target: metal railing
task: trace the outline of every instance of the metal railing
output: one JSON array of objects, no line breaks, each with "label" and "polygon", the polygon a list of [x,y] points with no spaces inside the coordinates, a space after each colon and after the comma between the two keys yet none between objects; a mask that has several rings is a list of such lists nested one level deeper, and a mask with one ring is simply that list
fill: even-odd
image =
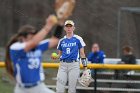
[{"label": "metal railing", "polygon": [[[136,65],[122,64],[89,64],[88,63],[87,68],[92,69],[109,69],[116,70],[114,69],[119,70],[140,70],[140,65]],[[58,68],[60,64],[61,63],[44,63],[46,62],[42,63],[43,67],[46,68]],[[0,62],[0,67],[5,67],[5,63],[4,62]],[[83,68],[83,66],[84,65],[80,64],[80,68]]]},{"label": "metal railing", "polygon": [[[97,87],[97,84],[100,83],[116,83],[127,84],[127,83],[131,84],[133,83],[140,84],[140,81],[138,80],[112,80],[102,79],[98,79],[97,75],[98,75],[97,71],[95,70],[101,69],[116,70],[140,70],[140,65],[136,65],[120,64],[88,64],[87,68],[88,67],[90,69],[94,69],[95,71],[94,76],[93,87],[83,87],[77,86],[77,89],[86,90],[94,90],[94,93],[98,92],[97,91],[97,90],[102,91],[102,90],[107,91],[127,91],[140,92],[140,91],[139,87],[138,89],[132,88],[121,88],[105,87]],[[43,62],[42,64],[44,68],[58,68],[60,64],[61,63],[49,63]],[[0,68],[4,68],[5,66],[4,62],[0,62]],[[48,85],[49,88],[54,88],[57,86],[53,85]],[[83,68],[82,64],[80,64],[80,68],[82,69]],[[68,87],[67,85],[66,88]]]}]

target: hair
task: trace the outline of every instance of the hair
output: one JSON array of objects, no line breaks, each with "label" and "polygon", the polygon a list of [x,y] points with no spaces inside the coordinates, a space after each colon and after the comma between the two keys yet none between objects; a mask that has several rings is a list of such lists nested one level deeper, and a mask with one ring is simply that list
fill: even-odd
[{"label": "hair", "polygon": [[26,38],[28,34],[36,34],[37,32],[33,26],[29,25],[24,25],[26,26],[22,26],[19,30],[18,33],[17,33],[12,37],[11,38],[7,44],[6,47],[5,59],[6,69],[8,73],[12,76],[14,76],[14,72],[13,65],[11,61],[10,54],[10,46],[14,43],[20,41],[21,42],[23,41],[19,38],[21,37],[25,37]]},{"label": "hair", "polygon": [[121,49],[124,51],[128,52],[128,53],[133,51],[133,48],[129,46],[125,46]]},{"label": "hair", "polygon": [[93,43],[92,46],[97,45],[99,48],[99,44],[97,43]]}]

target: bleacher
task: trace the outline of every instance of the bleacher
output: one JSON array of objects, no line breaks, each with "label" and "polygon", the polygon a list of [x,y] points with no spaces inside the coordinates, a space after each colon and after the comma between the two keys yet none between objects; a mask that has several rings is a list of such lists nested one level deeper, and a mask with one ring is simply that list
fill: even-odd
[{"label": "bleacher", "polygon": [[[112,91],[121,92],[125,93],[128,92],[128,91],[133,93],[134,92],[140,93],[140,73],[136,71],[135,73],[128,75],[125,73],[120,74],[118,78],[116,78],[116,75],[114,70],[106,70],[108,69],[104,70],[101,72],[97,72],[97,91],[100,91],[100,93],[104,93],[104,91]],[[77,87],[77,91],[80,93],[86,93],[87,90],[89,92],[87,93],[93,92],[94,88],[94,79],[92,83],[91,83],[89,87],[82,87],[82,86],[78,84]],[[105,60],[105,64],[119,64],[117,63],[121,61],[121,59],[107,58],[106,58]],[[49,88],[56,88],[56,85],[48,85]],[[137,64],[140,64],[140,59],[137,59]],[[69,86],[64,87],[67,89],[68,87]],[[85,92],[82,91],[86,90],[85,91]]]},{"label": "bleacher", "polygon": [[[105,58],[104,62],[106,63],[104,64],[116,64],[122,60],[119,58]],[[138,59],[136,60],[137,64],[140,64],[140,59]]]},{"label": "bleacher", "polygon": [[[140,73],[139,69],[134,73],[129,75],[125,73],[119,73],[119,77],[116,78],[116,75],[115,70],[111,69],[108,69],[108,66],[112,66],[107,64],[114,64],[117,68],[118,66],[118,62],[122,61],[119,59],[106,58],[105,61],[105,65],[101,65],[100,68],[102,68],[102,66],[106,68],[105,70],[104,68],[101,72],[97,72],[97,76],[96,74],[97,80],[97,84],[96,82],[97,87],[97,91],[101,91],[98,93],[105,93],[105,91],[119,92],[124,93],[128,92],[129,91],[130,93],[134,93],[135,92],[140,93]],[[95,84],[94,79],[94,75],[93,77],[93,81],[90,85],[89,87],[84,87],[78,84],[77,87],[77,89],[78,93],[93,93],[95,87],[94,86]],[[59,64],[57,63],[44,63],[43,66],[45,67],[54,68],[58,68]],[[140,68],[139,63],[140,65],[140,59],[137,59],[137,64],[138,65],[134,65],[134,69],[135,66],[137,66],[137,68]],[[56,87],[56,85],[46,85],[50,88],[55,89]],[[3,67],[4,67],[4,62],[0,62],[0,66]],[[56,81],[57,80],[52,78],[52,80],[56,82]],[[118,69],[118,71],[122,71],[124,70]],[[68,87],[69,86],[64,87],[67,89]],[[92,66],[96,66],[98,65],[94,65]],[[125,66],[127,65],[122,65]],[[128,67],[127,69],[129,69]]]}]

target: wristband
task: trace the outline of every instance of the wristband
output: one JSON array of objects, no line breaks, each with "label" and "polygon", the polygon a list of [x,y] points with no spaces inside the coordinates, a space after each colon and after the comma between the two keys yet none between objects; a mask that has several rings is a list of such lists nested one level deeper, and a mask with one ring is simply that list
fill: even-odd
[{"label": "wristband", "polygon": [[87,62],[88,64],[87,58],[81,58],[81,61],[84,67],[87,67]]}]

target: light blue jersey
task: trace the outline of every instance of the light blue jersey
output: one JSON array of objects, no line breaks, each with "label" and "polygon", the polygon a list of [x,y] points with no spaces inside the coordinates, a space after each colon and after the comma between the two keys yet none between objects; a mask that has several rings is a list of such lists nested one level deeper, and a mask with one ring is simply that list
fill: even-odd
[{"label": "light blue jersey", "polygon": [[42,81],[44,80],[44,76],[43,69],[41,64],[42,60],[42,53],[48,49],[49,41],[47,40],[43,40],[45,41],[40,42],[40,44],[36,47],[30,51],[29,52],[25,52],[24,49],[26,45],[26,43],[22,43],[18,42],[15,43],[10,46],[10,54],[14,67],[14,72],[15,70],[14,74],[16,79],[19,84],[24,86],[37,83],[37,82]]},{"label": "light blue jersey", "polygon": [[76,35],[72,35],[74,36],[70,38],[70,39],[65,36],[63,37],[65,38],[63,38],[59,41],[57,49],[61,51],[62,51],[62,56],[61,54],[60,60],[74,60],[79,61],[79,57],[80,59],[79,54],[79,50],[85,46],[85,44],[83,40],[80,36]]}]

